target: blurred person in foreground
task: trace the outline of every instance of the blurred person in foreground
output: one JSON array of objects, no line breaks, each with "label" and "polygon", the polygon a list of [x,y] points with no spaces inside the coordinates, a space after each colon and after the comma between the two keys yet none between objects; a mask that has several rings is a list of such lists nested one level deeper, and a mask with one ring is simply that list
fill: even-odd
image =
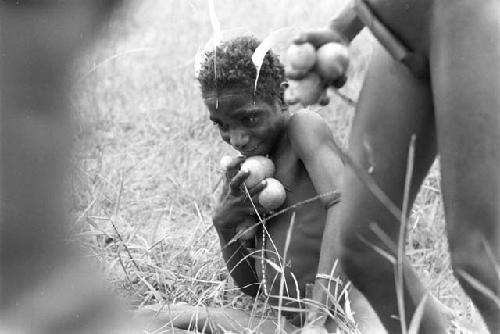
[{"label": "blurred person in foreground", "polygon": [[[325,223],[333,217],[340,197],[337,191],[340,187],[343,165],[334,146],[332,133],[325,121],[316,113],[306,110],[291,113],[284,101],[284,68],[277,56],[270,50],[264,58],[255,91],[256,70],[251,58],[260,41],[252,37],[239,37],[222,43],[215,51],[208,52],[198,75],[204,101],[208,109],[210,119],[218,130],[222,139],[240,153],[227,167],[221,196],[215,208],[213,223],[220,239],[222,254],[230,274],[239,288],[246,294],[254,297],[261,296],[275,311],[282,307],[281,314],[286,321],[278,325],[276,317],[266,318],[228,307],[222,308],[172,305],[157,314],[158,320],[169,321],[176,327],[202,329],[212,332],[253,330],[259,333],[274,333],[279,328],[289,333],[297,331],[305,324],[306,292],[306,286],[315,282],[321,242]],[[284,203],[277,210],[293,207],[272,217],[259,202],[259,193],[267,186],[265,180],[245,190],[244,183],[252,174],[241,167],[247,158],[266,155],[275,166],[274,178],[284,185],[286,196]],[[357,291],[349,290],[353,313],[363,332],[375,334],[379,320]],[[353,324],[337,303],[331,311],[336,317],[327,319],[329,331],[341,328],[355,330]],[[255,235],[242,240],[237,227],[249,219],[254,223]],[[332,299],[342,299],[340,291]],[[280,270],[285,272],[282,286]],[[258,214],[265,219],[259,224]],[[335,278],[331,277],[331,284],[335,285]]]},{"label": "blurred person in foreground", "polygon": [[[420,186],[436,156],[440,156],[442,178],[441,182],[449,246],[454,274],[479,311],[491,333],[500,333],[500,174],[499,170],[500,160],[500,39],[500,1],[428,0],[413,1],[357,0],[351,2],[332,22],[329,29],[305,33],[296,40],[296,44],[311,43],[317,48],[329,42],[349,43],[365,25],[380,42],[375,48],[357,105],[349,146],[349,155],[360,170],[347,166],[341,188],[343,199],[339,206],[337,219],[328,221],[324,236],[319,271],[330,272],[336,259],[340,260],[341,268],[349,280],[366,296],[389,333],[399,333],[408,327],[420,303],[426,303],[420,325],[420,333],[446,333],[445,325],[432,298],[423,299],[427,293],[410,265],[404,259],[403,292],[399,311],[396,291],[395,266],[384,254],[396,257],[396,247],[402,224],[396,212],[403,210],[407,164],[412,164],[407,211],[403,213],[408,216]],[[382,202],[359,176],[372,179],[395,206]],[[315,299],[322,302],[326,297],[322,287],[327,283],[320,278],[316,281]],[[289,78],[300,80],[306,73],[290,72]],[[414,135],[414,160],[409,159],[410,144]]]},{"label": "blurred person in foreground", "polygon": [[69,97],[72,78],[73,62],[106,21],[113,8],[119,4],[120,0],[107,0],[27,1],[20,0],[0,2],[0,161],[0,333],[139,333],[138,327],[124,318],[124,310],[109,293],[101,278],[82,258],[81,254],[67,242],[68,228],[64,205],[64,184],[69,172],[73,136]]}]

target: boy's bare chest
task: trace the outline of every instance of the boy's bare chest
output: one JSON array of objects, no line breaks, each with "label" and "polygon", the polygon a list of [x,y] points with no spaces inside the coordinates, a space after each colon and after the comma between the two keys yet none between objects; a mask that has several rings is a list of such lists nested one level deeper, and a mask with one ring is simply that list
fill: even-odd
[{"label": "boy's bare chest", "polygon": [[288,146],[283,148],[280,152],[272,158],[276,168],[275,177],[277,179],[284,185],[287,193],[287,202],[290,203],[290,200],[296,197],[296,194],[301,193],[314,191],[314,188],[311,189],[312,184],[306,169],[305,167],[290,146]]},{"label": "boy's bare chest", "polygon": [[[257,237],[256,249],[262,249],[265,260],[256,262],[256,268],[260,279],[265,279],[270,294],[278,293],[271,283],[275,281],[276,271],[272,268],[285,266],[287,271],[286,280],[291,287],[297,284],[302,293],[306,283],[313,282],[317,267],[323,230],[326,220],[326,210],[320,201],[307,202],[308,199],[316,197],[317,193],[304,165],[291,148],[279,150],[278,155],[272,156],[276,169],[275,177],[285,186],[287,196],[284,204],[280,209],[285,211],[266,223],[266,231],[264,235],[261,229]],[[284,248],[287,243],[289,244],[286,263],[283,263]],[[295,218],[295,223],[291,228],[292,214]],[[293,278],[288,272],[293,272]],[[290,295],[295,296],[293,290]],[[272,261],[273,265],[269,265]]]},{"label": "boy's bare chest", "polygon": [[[313,183],[305,166],[290,145],[285,145],[271,157],[275,165],[276,171],[274,177],[282,183],[285,188],[286,194],[286,199],[284,205],[279,209],[287,208],[293,206],[295,207],[296,218],[300,218],[305,221],[314,220],[318,220],[318,216],[324,216],[323,210],[311,210],[310,206],[300,205],[303,201],[308,201],[318,195]],[[315,204],[320,204],[319,201]]]},{"label": "boy's bare chest", "polygon": [[316,198],[318,194],[314,186],[306,168],[302,162],[291,148],[287,147],[272,158],[276,168],[275,177],[284,185],[286,193],[286,199],[284,205],[278,209],[286,211],[283,214],[276,217],[269,222],[268,228],[270,233],[279,239],[285,237],[290,221],[292,213],[294,213],[297,232],[303,234],[304,241],[310,238],[315,239],[321,236],[324,227],[326,216],[326,209],[319,200],[311,201],[309,200]]}]

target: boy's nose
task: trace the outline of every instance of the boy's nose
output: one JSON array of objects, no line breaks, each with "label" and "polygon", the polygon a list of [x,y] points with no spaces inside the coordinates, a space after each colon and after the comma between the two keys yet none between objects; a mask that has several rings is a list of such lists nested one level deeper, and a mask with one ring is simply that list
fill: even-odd
[{"label": "boy's nose", "polygon": [[245,131],[239,130],[232,130],[230,133],[230,145],[237,149],[241,149],[245,147],[247,144],[249,140],[249,136],[248,135]]}]

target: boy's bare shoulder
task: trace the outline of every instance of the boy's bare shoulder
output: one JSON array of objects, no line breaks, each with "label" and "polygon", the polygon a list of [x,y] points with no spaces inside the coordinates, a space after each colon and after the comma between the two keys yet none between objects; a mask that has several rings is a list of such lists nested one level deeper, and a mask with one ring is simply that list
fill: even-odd
[{"label": "boy's bare shoulder", "polygon": [[331,130],[324,119],[315,112],[306,110],[301,110],[294,113],[290,118],[287,125],[287,129],[288,135],[293,146],[303,147],[305,149],[311,148],[320,144],[323,142],[328,142],[333,141],[333,136]]},{"label": "boy's bare shoulder", "polygon": [[325,130],[330,131],[326,122],[320,115],[315,112],[306,109],[302,109],[293,113],[290,117],[287,126],[289,132],[304,129],[308,129]]}]

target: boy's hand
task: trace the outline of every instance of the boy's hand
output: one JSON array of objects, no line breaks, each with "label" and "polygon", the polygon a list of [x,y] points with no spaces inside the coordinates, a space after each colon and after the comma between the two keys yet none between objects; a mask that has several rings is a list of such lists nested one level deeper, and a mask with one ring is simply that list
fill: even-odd
[{"label": "boy's hand", "polygon": [[[227,167],[223,190],[219,202],[216,206],[213,218],[213,223],[218,233],[230,238],[234,236],[236,232],[236,226],[246,218],[256,215],[255,208],[261,215],[264,211],[258,202],[257,197],[258,193],[265,188],[265,180],[254,187],[248,190],[248,196],[243,184],[249,175],[249,171],[242,171],[238,169],[244,161],[244,157],[238,157]],[[251,199],[247,197],[250,195]]]},{"label": "boy's hand", "polygon": [[226,191],[230,180],[235,177],[235,176],[240,170],[242,164],[245,160],[245,157],[240,155],[236,157],[226,166],[225,171],[225,179],[223,191],[223,196]]}]

